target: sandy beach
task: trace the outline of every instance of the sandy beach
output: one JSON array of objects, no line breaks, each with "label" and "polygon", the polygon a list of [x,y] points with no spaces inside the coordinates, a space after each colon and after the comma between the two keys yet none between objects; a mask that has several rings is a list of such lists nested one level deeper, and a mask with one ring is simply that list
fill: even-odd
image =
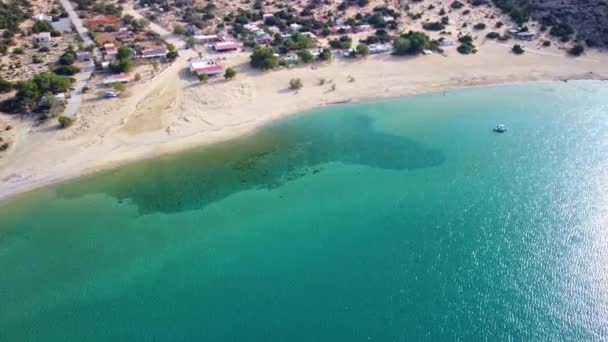
[{"label": "sandy beach", "polygon": [[[362,60],[335,59],[331,63],[308,65],[267,72],[252,69],[248,63],[250,53],[242,52],[225,55],[226,59],[221,61],[224,66],[232,66],[239,72],[235,80],[227,81],[218,77],[203,85],[187,72],[188,59],[198,55],[194,50],[182,50],[177,61],[157,74],[150,70],[140,71],[144,79],[129,87],[128,93],[117,99],[103,99],[103,89],[97,89],[86,95],[76,123],[67,130],[59,130],[55,120],[38,125],[30,119],[0,114],[0,120],[14,127],[14,143],[0,158],[0,199],[53,183],[115,167],[125,163],[238,137],[274,120],[317,107],[348,101],[408,95],[473,86],[528,81],[580,79],[608,79],[608,55],[592,51],[579,58],[567,57],[564,51],[554,48],[537,51],[532,42],[527,53],[518,56],[510,53],[510,46],[488,41],[478,41],[479,53],[467,56],[457,54],[455,46],[446,48],[445,55],[437,54],[414,57],[397,57],[389,55],[375,55]],[[299,91],[289,90],[289,81],[300,77],[304,85]]]}]

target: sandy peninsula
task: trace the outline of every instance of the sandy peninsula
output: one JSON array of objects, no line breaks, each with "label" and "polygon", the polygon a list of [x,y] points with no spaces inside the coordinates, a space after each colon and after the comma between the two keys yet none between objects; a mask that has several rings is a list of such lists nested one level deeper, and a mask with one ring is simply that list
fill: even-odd
[{"label": "sandy peninsula", "polygon": [[[142,80],[130,87],[127,94],[117,99],[104,99],[100,90],[86,95],[75,125],[66,130],[58,130],[55,122],[36,124],[29,119],[5,115],[0,116],[2,123],[13,127],[14,143],[0,158],[0,198],[5,199],[16,194],[53,183],[118,166],[125,163],[238,137],[274,120],[317,107],[345,101],[398,96],[473,86],[526,81],[574,79],[608,79],[608,55],[592,51],[579,58],[570,57],[556,47],[540,50],[530,42],[524,55],[511,54],[509,46],[481,39],[477,43],[480,51],[474,55],[459,55],[453,46],[446,48],[445,54],[422,55],[415,57],[399,57],[388,55],[378,55],[356,60],[336,59],[329,63],[320,63],[267,72],[252,69],[248,64],[249,52],[239,52],[222,56],[224,65],[234,67],[238,73],[236,79],[229,81],[217,77],[203,85],[187,72],[188,59],[197,56],[196,50],[182,50],[177,61],[162,71],[142,70]],[[293,78],[300,78],[305,86],[298,91],[289,90],[289,80]]]}]

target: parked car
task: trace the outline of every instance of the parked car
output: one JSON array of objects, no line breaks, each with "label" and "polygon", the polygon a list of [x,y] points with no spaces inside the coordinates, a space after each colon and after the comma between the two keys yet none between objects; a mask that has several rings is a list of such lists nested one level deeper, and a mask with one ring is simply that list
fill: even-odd
[{"label": "parked car", "polygon": [[104,97],[107,98],[113,98],[117,97],[117,94],[115,92],[109,91],[107,92],[105,92]]}]

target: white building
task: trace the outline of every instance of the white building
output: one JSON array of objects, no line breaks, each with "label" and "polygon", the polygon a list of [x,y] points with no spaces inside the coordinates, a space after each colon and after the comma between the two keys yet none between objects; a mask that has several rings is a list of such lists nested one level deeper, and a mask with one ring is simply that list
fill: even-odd
[{"label": "white building", "polygon": [[295,23],[292,23],[290,26],[290,30],[293,32],[299,32],[299,31],[303,26],[299,24]]},{"label": "white building", "polygon": [[32,20],[37,21],[45,21],[52,22],[53,18],[54,17],[42,14],[39,14],[32,17]]},{"label": "white building", "polygon": [[369,46],[369,50],[371,54],[378,54],[392,52],[393,50],[393,48],[391,44],[372,44],[370,45]]},{"label": "white building", "polygon": [[39,45],[43,46],[47,46],[51,44],[52,43],[52,39],[51,34],[50,32],[40,32],[42,33],[38,33],[34,38],[34,42]]},{"label": "white building", "polygon": [[224,72],[224,67],[211,60],[199,59],[190,61],[189,66],[189,72],[198,77],[203,74],[210,76],[220,74]]}]

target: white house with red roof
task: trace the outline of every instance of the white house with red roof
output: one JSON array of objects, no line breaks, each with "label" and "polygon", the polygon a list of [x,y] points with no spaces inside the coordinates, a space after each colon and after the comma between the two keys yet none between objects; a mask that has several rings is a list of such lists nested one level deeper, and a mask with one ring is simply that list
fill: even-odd
[{"label": "white house with red roof", "polygon": [[128,77],[123,73],[119,73],[121,74],[117,74],[106,77],[103,81],[104,86],[105,85],[109,85],[117,82],[120,83],[125,84],[129,82]]},{"label": "white house with red roof", "polygon": [[118,52],[118,50],[114,44],[112,43],[107,43],[103,45],[104,56],[104,60],[108,61],[112,61],[116,60]]},{"label": "white house with red roof", "polygon": [[190,61],[189,66],[189,71],[194,75],[199,76],[203,74],[210,76],[220,74],[224,72],[224,67],[211,60],[200,59]]}]

